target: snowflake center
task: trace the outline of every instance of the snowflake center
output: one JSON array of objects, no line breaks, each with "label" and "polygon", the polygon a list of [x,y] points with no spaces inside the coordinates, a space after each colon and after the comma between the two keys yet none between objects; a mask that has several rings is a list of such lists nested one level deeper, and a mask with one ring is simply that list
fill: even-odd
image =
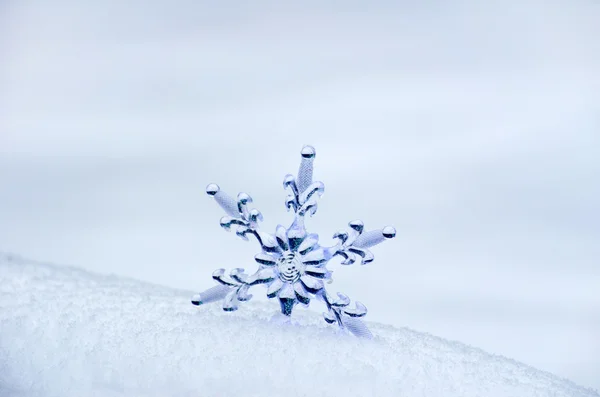
[{"label": "snowflake center", "polygon": [[281,280],[288,282],[294,282],[300,278],[304,271],[304,266],[295,253],[287,251],[279,258],[278,263],[279,277],[280,275]]}]

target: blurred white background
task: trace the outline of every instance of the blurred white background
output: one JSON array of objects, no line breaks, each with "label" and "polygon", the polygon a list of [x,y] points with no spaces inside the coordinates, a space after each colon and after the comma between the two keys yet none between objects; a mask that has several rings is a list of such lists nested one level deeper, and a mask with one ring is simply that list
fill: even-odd
[{"label": "blurred white background", "polygon": [[592,0],[480,2],[304,2],[296,5],[272,1],[253,2],[163,1],[96,2],[8,0],[0,3],[0,249],[30,257],[197,291],[213,286],[210,274],[216,267],[253,267],[258,245],[225,233],[217,224],[223,212],[203,191],[208,182],[216,182],[231,195],[247,191],[265,216],[264,230],[292,221],[284,206],[283,176],[297,171],[301,146],[309,143],[317,148],[315,179],[324,181],[327,191],[308,227],[328,243],[333,232],[359,217],[369,229],[394,224],[398,238],[374,248],[375,262],[365,267],[334,267],[333,291],[342,291],[369,307],[369,320],[403,326],[468,343],[574,380],[585,386],[600,388],[600,85],[600,3]]}]

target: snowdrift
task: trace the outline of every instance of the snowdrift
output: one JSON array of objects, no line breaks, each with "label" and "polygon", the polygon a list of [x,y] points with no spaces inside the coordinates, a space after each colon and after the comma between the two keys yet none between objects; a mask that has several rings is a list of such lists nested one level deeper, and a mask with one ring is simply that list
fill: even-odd
[{"label": "snowdrift", "polygon": [[530,396],[599,396],[595,391],[580,387],[571,382],[505,358],[488,354],[478,349],[407,329],[368,323],[375,336],[373,340],[362,340],[337,332],[335,327],[327,325],[317,313],[298,310],[296,324],[276,324],[271,319],[278,305],[250,301],[234,313],[223,313],[218,305],[195,307],[188,301],[194,291],[179,291],[124,278],[97,275],[73,268],[35,263],[4,255],[0,259],[0,396],[178,396],[417,396],[487,396],[525,397]]}]

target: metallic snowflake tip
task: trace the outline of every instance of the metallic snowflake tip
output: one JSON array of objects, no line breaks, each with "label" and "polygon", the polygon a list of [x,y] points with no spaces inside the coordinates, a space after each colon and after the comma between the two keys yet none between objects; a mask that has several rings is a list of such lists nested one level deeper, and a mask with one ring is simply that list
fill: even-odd
[{"label": "metallic snowflake tip", "polygon": [[301,152],[302,157],[305,158],[313,158],[317,155],[316,154],[315,148],[309,145],[305,145],[307,146],[304,146]]},{"label": "metallic snowflake tip", "polygon": [[206,188],[206,193],[211,196],[213,196],[217,194],[220,190],[220,188],[217,184],[211,183]]},{"label": "metallic snowflake tip", "polygon": [[390,239],[395,237],[396,235],[396,231],[394,227],[390,226],[387,226],[383,228],[382,231],[384,237]]},{"label": "metallic snowflake tip", "polygon": [[193,296],[191,300],[191,303],[197,306],[201,305],[202,304],[200,296],[200,294],[197,294]]},{"label": "metallic snowflake tip", "polygon": [[240,238],[248,241],[248,236],[254,236],[261,246],[261,251],[254,256],[259,268],[252,274],[246,274],[243,268],[235,268],[226,275],[225,269],[217,269],[212,276],[218,285],[194,296],[191,301],[195,306],[222,300],[224,311],[236,311],[239,304],[252,298],[248,291],[251,287],[261,284],[265,285],[267,297],[279,300],[281,314],[290,317],[296,304],[308,305],[313,297],[325,303],[327,311],[324,315],[326,323],[335,323],[359,337],[371,337],[369,330],[359,318],[366,315],[368,309],[361,303],[356,301],[352,307],[350,298],[340,292],[335,299],[325,290],[324,282],[332,283],[331,271],[326,268],[332,257],[341,256],[343,265],[350,265],[359,262],[364,265],[372,262],[374,257],[369,248],[396,236],[396,230],[391,226],[365,232],[363,221],[355,220],[349,223],[350,232],[337,232],[334,236],[338,243],[330,247],[320,247],[318,234],[307,233],[304,223],[306,213],[312,216],[316,213],[319,199],[324,191],[324,183],[313,180],[313,163],[316,153],[312,146],[306,145],[301,152],[302,159],[297,177],[288,173],[284,179],[283,187],[289,192],[285,202],[287,208],[295,213],[294,220],[289,227],[278,225],[273,235],[259,229],[259,224],[263,219],[259,210],[247,208],[253,199],[246,193],[239,193],[235,199],[222,192],[217,184],[209,184],[206,189],[207,194],[213,197],[227,215],[221,218],[221,226],[228,231],[233,227]]}]

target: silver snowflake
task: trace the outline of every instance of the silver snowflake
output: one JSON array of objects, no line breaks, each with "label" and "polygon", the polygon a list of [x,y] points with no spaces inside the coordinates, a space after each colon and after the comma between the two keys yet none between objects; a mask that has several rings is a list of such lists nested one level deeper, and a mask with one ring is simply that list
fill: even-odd
[{"label": "silver snowflake", "polygon": [[289,174],[284,179],[283,185],[289,192],[285,202],[287,208],[295,213],[294,222],[287,228],[278,224],[274,234],[261,231],[258,224],[264,219],[258,209],[247,209],[252,200],[247,193],[239,193],[236,200],[221,191],[217,184],[207,185],[207,194],[213,197],[227,214],[220,221],[221,226],[228,231],[235,227],[236,235],[247,241],[249,235],[255,236],[263,250],[254,257],[259,267],[255,273],[249,275],[241,268],[232,269],[227,277],[224,269],[218,269],[212,275],[219,285],[192,297],[192,304],[199,305],[223,299],[223,310],[228,311],[237,310],[239,302],[250,300],[249,288],[263,283],[267,288],[267,297],[279,299],[281,314],[290,317],[296,304],[308,305],[313,297],[325,303],[327,310],[324,314],[325,321],[331,324],[335,323],[357,336],[371,337],[371,333],[360,318],[366,315],[368,309],[358,301],[351,306],[350,298],[338,292],[334,298],[325,289],[324,282],[332,283],[331,274],[326,265],[334,256],[343,257],[342,265],[350,265],[359,261],[364,265],[373,261],[374,257],[368,248],[394,237],[396,233],[394,227],[388,226],[382,229],[365,232],[363,222],[357,220],[349,222],[350,232],[336,232],[333,237],[339,241],[332,247],[320,247],[317,234],[307,233],[304,223],[306,214],[313,215],[317,212],[317,201],[324,192],[323,182],[313,181],[313,163],[316,153],[313,147],[305,146],[301,152],[302,158],[297,178]]}]

